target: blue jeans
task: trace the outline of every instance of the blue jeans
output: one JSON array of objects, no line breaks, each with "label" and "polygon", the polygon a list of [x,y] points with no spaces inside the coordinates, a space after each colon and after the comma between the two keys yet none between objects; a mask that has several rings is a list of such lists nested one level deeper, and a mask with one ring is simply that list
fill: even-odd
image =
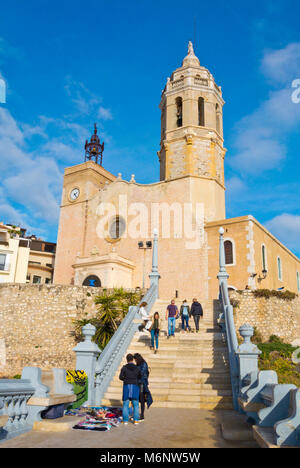
[{"label": "blue jeans", "polygon": [[158,333],[155,333],[155,331],[153,328],[151,331],[151,345],[153,349],[154,347],[154,340],[155,338],[156,349],[158,349]]},{"label": "blue jeans", "polygon": [[189,328],[189,317],[188,315],[184,316],[186,315],[182,315],[182,328],[183,330],[187,328]]},{"label": "blue jeans", "polygon": [[130,401],[132,401],[133,407],[133,417],[134,421],[138,421],[139,419],[139,401],[137,400],[128,400],[130,399],[123,401],[123,422],[128,422],[129,420],[129,405]]},{"label": "blue jeans", "polygon": [[168,320],[168,334],[169,336],[174,335],[175,331],[176,321],[175,317],[169,317]]}]

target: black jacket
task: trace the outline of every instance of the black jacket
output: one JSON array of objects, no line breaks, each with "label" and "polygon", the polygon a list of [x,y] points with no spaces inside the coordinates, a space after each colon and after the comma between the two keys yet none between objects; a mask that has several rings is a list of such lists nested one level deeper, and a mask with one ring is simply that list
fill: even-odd
[{"label": "black jacket", "polygon": [[193,316],[198,315],[203,316],[203,310],[201,304],[198,302],[193,302],[192,306],[191,307],[191,315]]},{"label": "black jacket", "polygon": [[[189,305],[188,304],[186,305],[188,309],[188,316],[191,317],[191,310]],[[184,315],[183,314],[183,311],[184,305],[181,305],[180,310],[180,316]]]},{"label": "black jacket", "polygon": [[124,384],[133,384],[138,385],[141,378],[141,373],[139,367],[138,367],[133,363],[128,363],[122,367],[119,377],[119,379],[123,381]]}]

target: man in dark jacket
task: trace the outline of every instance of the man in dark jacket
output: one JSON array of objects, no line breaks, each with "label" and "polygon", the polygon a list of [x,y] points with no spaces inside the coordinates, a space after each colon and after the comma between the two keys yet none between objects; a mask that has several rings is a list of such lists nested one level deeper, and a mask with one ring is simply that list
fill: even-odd
[{"label": "man in dark jacket", "polygon": [[119,377],[119,379],[123,381],[123,423],[127,426],[129,419],[129,404],[131,400],[133,407],[133,413],[134,424],[138,424],[139,420],[139,381],[141,378],[141,373],[139,368],[134,364],[133,359],[134,359],[132,354],[129,354],[126,356],[127,364],[122,367]]},{"label": "man in dark jacket", "polygon": [[201,305],[197,300],[195,297],[193,300],[193,303],[191,307],[191,314],[194,318],[195,325],[196,329],[196,333],[200,332],[199,331],[199,325],[200,317],[203,316],[203,310]]}]

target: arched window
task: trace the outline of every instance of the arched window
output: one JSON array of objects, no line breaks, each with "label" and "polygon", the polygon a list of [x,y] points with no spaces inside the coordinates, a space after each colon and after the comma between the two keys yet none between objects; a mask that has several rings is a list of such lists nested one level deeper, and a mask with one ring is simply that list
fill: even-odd
[{"label": "arched window", "polygon": [[278,273],[278,278],[281,282],[282,278],[282,266],[280,257],[277,257],[277,261]]},{"label": "arched window", "polygon": [[219,134],[221,133],[221,115],[219,105],[217,102],[216,107],[216,129]]},{"label": "arched window", "polygon": [[199,97],[198,102],[198,125],[201,126],[205,126],[205,118],[204,103],[204,99],[203,97]]},{"label": "arched window", "polygon": [[175,103],[176,101],[176,121],[177,127],[182,127],[183,123],[182,106],[182,99],[181,97],[177,97]]},{"label": "arched window", "polygon": [[267,264],[266,249],[265,245],[262,245],[262,271],[267,271]]},{"label": "arched window", "polygon": [[296,275],[297,279],[297,289],[299,293],[300,291],[300,278],[299,273],[298,271]]},{"label": "arched window", "polygon": [[83,282],[83,286],[96,287],[101,287],[101,282],[99,278],[95,275],[89,275]]},{"label": "arched window", "polygon": [[225,254],[225,264],[227,265],[231,265],[234,263],[233,246],[233,245],[232,241],[229,240],[225,240],[224,244]]}]

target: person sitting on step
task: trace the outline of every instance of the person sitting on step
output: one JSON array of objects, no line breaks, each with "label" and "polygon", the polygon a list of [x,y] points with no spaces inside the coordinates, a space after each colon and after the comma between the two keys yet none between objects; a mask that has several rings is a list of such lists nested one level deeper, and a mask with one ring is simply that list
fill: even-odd
[{"label": "person sitting on step", "polygon": [[140,305],[139,310],[139,314],[141,317],[144,323],[142,324],[138,327],[139,331],[143,331],[145,328],[148,332],[151,326],[151,319],[146,309],[147,303],[148,302],[142,302]]}]

